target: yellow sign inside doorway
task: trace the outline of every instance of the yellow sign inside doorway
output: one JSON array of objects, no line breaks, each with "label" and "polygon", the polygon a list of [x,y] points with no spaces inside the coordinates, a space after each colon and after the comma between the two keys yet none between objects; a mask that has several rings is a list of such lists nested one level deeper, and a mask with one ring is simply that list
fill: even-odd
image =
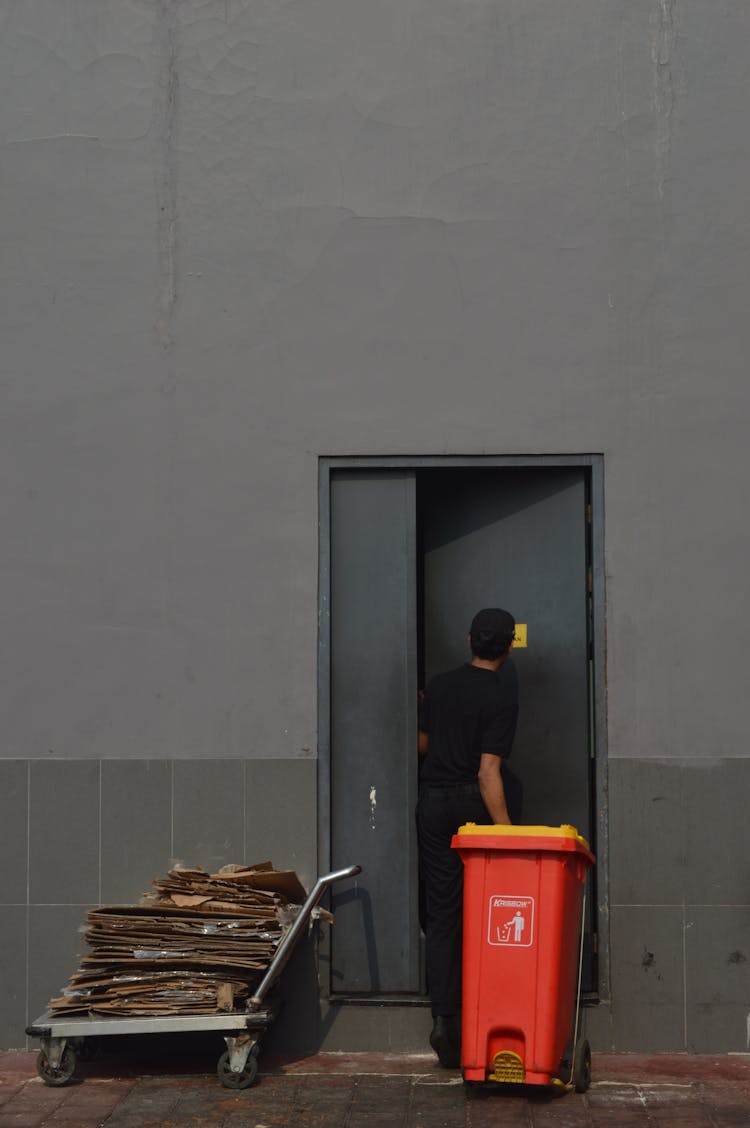
[{"label": "yellow sign inside doorway", "polygon": [[515,627],[514,644],[514,648],[527,648],[527,625],[517,623]]}]

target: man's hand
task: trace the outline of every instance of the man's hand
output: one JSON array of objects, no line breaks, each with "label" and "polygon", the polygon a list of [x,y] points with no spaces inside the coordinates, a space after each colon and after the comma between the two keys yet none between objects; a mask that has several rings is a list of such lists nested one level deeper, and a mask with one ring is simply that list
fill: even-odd
[{"label": "man's hand", "polygon": [[484,752],[481,757],[478,775],[478,779],[481,796],[494,825],[512,825],[507,809],[504,789],[501,773],[501,759],[496,755]]}]

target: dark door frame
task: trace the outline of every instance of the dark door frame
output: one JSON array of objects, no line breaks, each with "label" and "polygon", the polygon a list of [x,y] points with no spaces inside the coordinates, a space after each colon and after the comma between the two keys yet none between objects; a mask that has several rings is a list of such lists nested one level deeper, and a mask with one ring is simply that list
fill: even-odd
[{"label": "dark door frame", "polygon": [[[594,1001],[610,1001],[608,792],[606,701],[604,519],[604,455],[591,453],[557,455],[411,456],[327,456],[319,458],[319,587],[318,686],[318,869],[322,874],[330,869],[331,801],[330,784],[330,539],[331,534],[330,495],[331,473],[336,470],[473,469],[585,469],[589,482],[592,618],[592,738],[594,820],[597,860],[595,889],[596,903],[592,916],[596,922],[598,987]],[[325,941],[320,953],[324,958],[329,955]],[[324,977],[324,994],[328,995],[328,986]]]}]

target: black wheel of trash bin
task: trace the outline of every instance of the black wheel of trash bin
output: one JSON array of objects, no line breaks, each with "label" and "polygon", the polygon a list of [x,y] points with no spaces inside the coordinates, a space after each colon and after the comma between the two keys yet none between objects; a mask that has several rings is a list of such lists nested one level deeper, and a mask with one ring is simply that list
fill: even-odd
[{"label": "black wheel of trash bin", "polygon": [[37,1073],[46,1085],[54,1087],[62,1086],[68,1083],[74,1074],[76,1066],[76,1055],[71,1045],[66,1045],[57,1068],[52,1067],[44,1050],[39,1051],[36,1061]]},{"label": "black wheel of trash bin", "polygon": [[581,1093],[585,1093],[589,1088],[591,1081],[591,1052],[588,1040],[582,1040],[577,1045],[574,1058],[573,1069],[573,1080],[576,1092]]},{"label": "black wheel of trash bin", "polygon": [[231,1068],[229,1051],[225,1051],[219,1059],[217,1067],[217,1074],[223,1086],[230,1089],[244,1089],[250,1087],[256,1079],[258,1070],[258,1063],[256,1054],[251,1049],[245,1065],[241,1072],[235,1072]]}]

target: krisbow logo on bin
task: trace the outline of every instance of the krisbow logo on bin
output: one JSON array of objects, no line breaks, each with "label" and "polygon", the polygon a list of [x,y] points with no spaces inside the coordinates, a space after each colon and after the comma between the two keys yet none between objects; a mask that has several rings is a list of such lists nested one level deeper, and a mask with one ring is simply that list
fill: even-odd
[{"label": "krisbow logo on bin", "polygon": [[488,929],[488,944],[496,946],[529,947],[533,944],[534,924],[534,899],[530,897],[503,895],[492,895],[489,900]]}]

